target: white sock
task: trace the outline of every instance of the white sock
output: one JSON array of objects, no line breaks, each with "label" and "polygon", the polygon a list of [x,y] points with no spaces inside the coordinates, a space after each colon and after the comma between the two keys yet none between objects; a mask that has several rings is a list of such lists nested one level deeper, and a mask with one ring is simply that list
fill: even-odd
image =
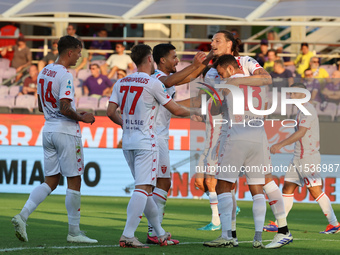
[{"label": "white sock", "polygon": [[127,219],[125,227],[123,233],[124,236],[130,238],[134,237],[134,234],[139,224],[142,217],[143,212],[146,206],[148,195],[146,191],[141,189],[135,189],[132,195],[128,205],[127,208]]},{"label": "white sock", "polygon": [[153,228],[153,232],[155,232],[157,236],[164,235],[165,233],[164,229],[161,226],[161,222],[159,218],[159,211],[153,197],[154,196],[151,192],[148,196],[146,205],[144,211],[144,213],[147,218],[149,223]]},{"label": "white sock", "polygon": [[236,214],[237,204],[235,194],[235,190],[231,190],[232,198],[233,202],[232,217],[232,231],[236,231]]},{"label": "white sock", "polygon": [[269,204],[271,207],[273,213],[277,221],[278,225],[279,228],[287,226],[286,216],[284,203],[281,191],[280,190],[274,181],[270,181],[272,182],[267,183],[263,188],[267,195],[269,200]]},{"label": "white sock", "polygon": [[334,226],[336,226],[339,224],[335,215],[330,201],[328,196],[324,193],[321,193],[317,199],[316,197],[316,200],[321,208],[329,223],[330,224]]},{"label": "white sock", "polygon": [[294,194],[282,194],[283,199],[284,203],[285,210],[286,216],[287,217],[289,213],[292,208],[294,199]]},{"label": "white sock", "polygon": [[80,192],[75,190],[68,189],[66,190],[65,205],[67,210],[68,216],[69,230],[69,234],[74,235],[78,235],[80,231],[79,225],[80,223],[80,212],[81,198],[81,194]]},{"label": "white sock", "polygon": [[232,196],[230,192],[226,193],[218,194],[218,208],[220,215],[220,219],[222,226],[222,237],[226,239],[232,239],[231,232],[231,226],[232,206],[233,202],[232,200]]},{"label": "white sock", "polygon": [[44,201],[45,198],[50,194],[52,190],[51,189],[46,183],[42,183],[42,184],[36,187],[30,194],[29,198],[20,213],[21,216],[24,221],[27,221],[28,218],[31,213],[37,208],[40,203]]},{"label": "white sock", "polygon": [[265,196],[262,194],[258,194],[253,196],[253,215],[255,228],[255,232],[262,232],[264,224],[266,212],[266,203]]},{"label": "white sock", "polygon": [[218,201],[216,192],[209,192],[209,199],[212,212],[212,218],[211,222],[216,226],[220,225],[220,221],[218,209]]},{"label": "white sock", "polygon": [[[152,197],[158,208],[158,217],[161,224],[164,216],[164,212],[167,199],[167,194],[168,192],[162,189],[156,187],[153,192],[153,193]],[[150,223],[148,221],[148,231],[150,236],[157,236],[157,234]]]}]

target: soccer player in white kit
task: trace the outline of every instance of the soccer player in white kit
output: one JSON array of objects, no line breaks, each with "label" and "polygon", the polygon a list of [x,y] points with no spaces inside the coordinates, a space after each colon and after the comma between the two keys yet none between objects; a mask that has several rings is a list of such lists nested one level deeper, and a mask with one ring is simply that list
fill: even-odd
[{"label": "soccer player in white kit", "polygon": [[[263,142],[266,137],[265,129],[261,127],[263,116],[257,116],[250,112],[249,109],[245,109],[244,115],[233,115],[233,97],[234,95],[228,90],[225,101],[226,99],[227,105],[224,116],[229,116],[228,121],[228,125],[223,125],[222,129],[226,129],[228,134],[223,144],[220,144],[219,153],[219,166],[222,167],[217,169],[216,178],[218,179],[216,189],[218,196],[218,205],[222,227],[222,235],[218,238],[210,242],[205,242],[204,245],[210,247],[234,247],[232,232],[232,217],[233,203],[231,191],[233,185],[236,181],[242,168],[247,167],[258,167],[258,171],[245,171],[246,176],[249,189],[253,197],[253,212],[255,227],[255,234],[253,244],[253,248],[264,248],[262,241],[262,231],[264,223],[266,210],[266,204],[263,192],[263,186],[265,182],[264,172],[259,168],[265,164],[265,158],[264,151],[257,148],[263,147]],[[235,77],[235,78],[244,76],[243,72],[239,67],[237,62],[232,55],[222,55],[214,64],[219,74],[222,78]],[[266,92],[262,87],[257,87],[257,97],[253,97],[253,104],[256,109],[264,109]],[[248,98],[244,98],[247,106]]]},{"label": "soccer player in white kit", "polygon": [[[158,215],[158,209],[153,197],[152,191],[154,186],[156,186],[159,156],[158,155],[158,142],[156,128],[156,122],[160,105],[164,106],[168,110],[173,114],[179,116],[190,116],[190,110],[181,106],[174,102],[167,92],[165,86],[157,79],[150,76],[154,71],[154,62],[150,46],[143,44],[133,46],[131,56],[137,67],[137,72],[117,81],[113,89],[107,112],[108,117],[114,122],[122,126],[123,130],[122,146],[125,158],[130,168],[135,181],[135,189],[129,202],[127,209],[127,220],[120,242],[120,247],[137,247],[144,248],[149,247],[138,241],[134,234],[139,224],[143,212],[157,233],[158,241],[161,246],[167,245],[167,241],[171,239],[171,234],[165,231],[161,226]],[[116,112],[119,105],[122,113],[122,119]]]},{"label": "soccer player in white kit", "polygon": [[[319,232],[323,234],[334,234],[340,232],[340,225],[335,215],[328,196],[322,191],[322,179],[318,171],[321,166],[321,159],[319,151],[320,144],[319,141],[319,122],[317,112],[312,104],[308,102],[302,105],[308,110],[311,115],[304,115],[299,109],[296,119],[297,125],[293,134],[284,140],[274,145],[270,148],[270,152],[274,154],[280,151],[280,149],[295,142],[294,156],[290,163],[289,170],[285,176],[284,186],[282,191],[284,200],[286,214],[287,216],[293,205],[294,192],[297,187],[305,184],[313,198],[317,201],[329,223],[325,231]],[[291,99],[301,99],[305,97],[305,93],[291,93]],[[306,89],[305,85],[301,83],[296,83],[290,86],[293,87]]]},{"label": "soccer player in white kit", "polygon": [[[195,56],[192,64],[177,73],[176,67],[179,61],[177,56],[176,49],[172,44],[163,43],[156,45],[153,49],[153,57],[157,67],[152,77],[159,79],[167,88],[167,92],[173,99],[175,94],[175,86],[187,83],[199,75],[209,62],[210,58],[207,58],[204,52],[198,52]],[[168,190],[169,192],[171,186],[169,148],[168,144],[169,134],[169,129],[171,117],[171,113],[164,107],[160,105],[156,122],[156,131],[158,139],[159,156],[158,167],[158,173],[156,186],[153,192],[153,198],[159,210],[158,211],[160,222],[163,220],[165,205],[166,205]],[[146,243],[157,244],[158,240],[157,236],[150,223],[149,223]],[[172,239],[167,243],[179,244],[177,240]]]},{"label": "soccer player in white kit", "polygon": [[75,107],[73,77],[67,70],[70,66],[74,66],[81,55],[82,44],[79,40],[71,36],[65,36],[60,38],[58,45],[59,58],[57,62],[46,66],[38,75],[38,99],[39,111],[43,112],[46,121],[43,131],[44,167],[45,181],[33,190],[21,212],[12,219],[18,239],[22,241],[28,241],[26,230],[26,222],[29,216],[38,206],[58,185],[61,176],[67,176],[68,188],[66,192],[65,203],[68,215],[69,229],[67,239],[68,242],[84,243],[97,243],[97,240],[88,238],[79,230],[80,216],[80,196],[81,176],[84,171],[84,159],[82,145],[80,128],[78,122],[94,123],[95,119],[92,113],[77,113]]},{"label": "soccer player in white kit", "polygon": [[[227,80],[227,83],[235,85],[257,86],[270,85],[272,82],[271,76],[262,68],[256,60],[248,56],[238,56],[238,48],[239,40],[235,40],[233,35],[230,31],[222,30],[216,33],[213,38],[211,43],[213,54],[217,57],[226,54],[231,54],[235,57],[240,69],[245,73],[246,77],[239,77]],[[279,233],[289,236],[285,214],[282,193],[272,178],[271,173],[267,173],[265,180],[265,184],[263,187],[268,197],[271,208],[275,217],[278,221],[278,229]],[[220,81],[220,76],[215,68],[211,68],[208,72],[205,78],[206,82],[213,86]],[[235,189],[232,193],[234,204],[232,217],[233,225],[232,233],[234,240],[237,240],[236,233],[236,208]],[[193,105],[197,108],[200,103],[200,97],[193,101]],[[217,202],[217,197],[215,199]]]}]

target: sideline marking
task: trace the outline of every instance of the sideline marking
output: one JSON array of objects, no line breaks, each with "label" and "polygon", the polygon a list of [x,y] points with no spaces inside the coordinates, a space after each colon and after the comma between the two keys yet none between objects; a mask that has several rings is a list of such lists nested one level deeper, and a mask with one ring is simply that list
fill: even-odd
[{"label": "sideline marking", "polygon": [[[55,246],[47,247],[49,246],[43,247],[22,247],[8,248],[0,249],[0,252],[18,251],[23,250],[33,250],[52,249],[73,249],[92,248],[115,248],[120,246],[118,245],[91,245],[87,246]],[[340,240],[328,239],[311,239],[295,238],[292,240],[297,241],[323,241],[336,242],[340,242]],[[203,242],[202,242],[182,242],[184,243],[179,243],[179,245],[201,244],[203,244]],[[254,241],[239,241],[239,243],[251,243]],[[270,242],[273,240],[263,240],[263,242]]]}]

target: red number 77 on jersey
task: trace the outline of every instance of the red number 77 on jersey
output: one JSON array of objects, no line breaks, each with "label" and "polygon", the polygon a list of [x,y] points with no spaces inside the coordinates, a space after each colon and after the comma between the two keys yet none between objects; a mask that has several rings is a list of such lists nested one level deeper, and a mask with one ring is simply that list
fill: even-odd
[{"label": "red number 77 on jersey", "polygon": [[121,106],[121,111],[125,110],[124,109],[125,104],[128,92],[133,93],[133,92],[137,92],[133,100],[129,113],[129,115],[134,115],[135,110],[136,106],[137,103],[142,93],[144,88],[143,87],[133,86],[121,86],[120,89],[120,93],[124,93]]}]

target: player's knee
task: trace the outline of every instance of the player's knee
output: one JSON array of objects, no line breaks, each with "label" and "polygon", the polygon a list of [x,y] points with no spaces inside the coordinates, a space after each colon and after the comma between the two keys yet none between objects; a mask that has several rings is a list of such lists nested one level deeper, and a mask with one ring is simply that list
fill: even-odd
[{"label": "player's knee", "polygon": [[207,187],[210,192],[214,192],[216,187],[217,181],[215,178],[206,178],[205,181],[205,183]]},{"label": "player's knee", "polygon": [[169,178],[159,178],[157,179],[157,183],[156,187],[166,191],[170,190],[171,184],[171,179]]}]

